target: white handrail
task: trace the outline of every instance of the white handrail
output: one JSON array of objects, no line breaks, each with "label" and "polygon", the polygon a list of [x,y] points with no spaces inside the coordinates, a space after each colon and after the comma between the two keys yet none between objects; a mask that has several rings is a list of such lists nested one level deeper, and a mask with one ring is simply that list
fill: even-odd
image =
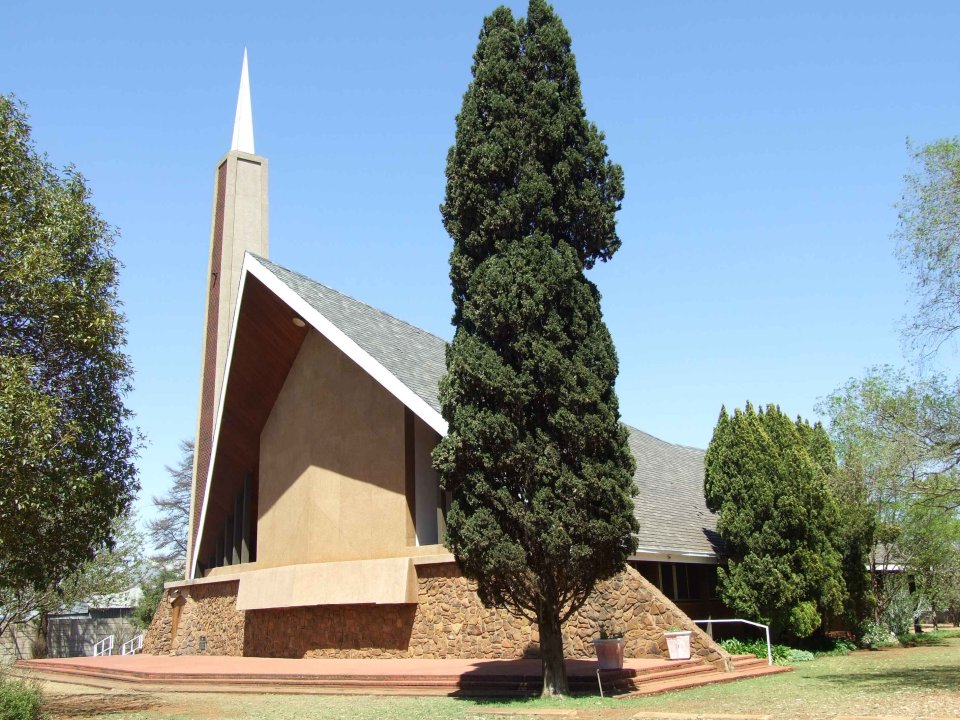
[{"label": "white handrail", "polygon": [[112,654],[114,646],[115,636],[113,635],[109,635],[97,643],[93,647],[93,656],[107,656]]},{"label": "white handrail", "polygon": [[710,619],[706,620],[694,620],[693,622],[698,624],[705,623],[731,623],[738,622],[743,623],[757,627],[764,628],[766,636],[767,652],[768,666],[773,666],[772,651],[769,626],[756,622],[743,619]]},{"label": "white handrail", "polygon": [[132,655],[143,650],[144,635],[142,633],[127,641],[121,645],[121,655]]}]

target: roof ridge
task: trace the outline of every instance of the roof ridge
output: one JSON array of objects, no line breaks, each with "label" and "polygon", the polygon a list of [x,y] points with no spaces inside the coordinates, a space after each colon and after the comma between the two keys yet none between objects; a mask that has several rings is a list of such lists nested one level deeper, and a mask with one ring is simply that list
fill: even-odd
[{"label": "roof ridge", "polygon": [[646,436],[664,444],[677,448],[694,451],[700,453],[706,452],[705,448],[699,448],[694,446],[671,442],[663,439],[648,432],[639,429],[621,420],[621,424],[628,428],[631,432],[635,432]]},{"label": "roof ridge", "polygon": [[379,314],[401,323],[418,332],[429,336],[447,345],[450,343],[443,338],[431,332],[398,317],[391,313],[322,283],[302,273],[298,272],[255,253],[247,251],[247,253],[259,261],[294,275],[322,288],[361,305]]}]

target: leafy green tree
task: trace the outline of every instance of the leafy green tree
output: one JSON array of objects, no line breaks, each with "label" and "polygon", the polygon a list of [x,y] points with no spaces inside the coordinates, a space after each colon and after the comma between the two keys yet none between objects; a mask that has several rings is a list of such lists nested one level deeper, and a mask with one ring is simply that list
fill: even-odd
[{"label": "leafy green tree", "polygon": [[111,252],[114,234],[89,201],[89,191],[82,177],[70,167],[60,174],[34,149],[25,112],[12,98],[0,97],[0,579],[6,588],[43,590],[58,585],[112,542],[114,521],[128,510],[138,488],[134,463],[136,444],[124,398],[131,375],[130,362],[123,352],[124,326],[116,291],[118,262]]},{"label": "leafy green tree", "polygon": [[37,625],[38,647],[46,648],[47,615],[75,604],[94,602],[100,597],[126,591],[140,584],[144,563],[142,534],[138,531],[133,516],[125,515],[115,520],[112,533],[114,541],[111,549],[102,548],[76,571],[67,575],[54,584],[38,589],[30,585],[13,586],[5,582],[0,582],[0,636],[13,624],[33,619]]},{"label": "leafy green tree", "polygon": [[905,177],[905,188],[899,206],[899,224],[895,236],[898,242],[897,252],[903,268],[913,276],[913,288],[917,296],[918,306],[906,329],[907,338],[926,356],[936,353],[943,344],[955,335],[960,325],[960,137],[941,139],[917,149],[907,144],[917,168]]},{"label": "leafy green tree", "polygon": [[450,259],[456,333],[447,355],[447,373],[441,383],[441,405],[450,430],[434,452],[434,462],[453,498],[447,520],[447,542],[465,576],[477,580],[480,599],[538,623],[545,695],[569,692],[563,661],[562,624],[584,602],[597,582],[620,571],[634,548],[637,525],[632,513],[633,463],[614,390],[618,366],[611,338],[602,320],[597,289],[583,274],[598,261],[610,259],[620,245],[614,218],[623,197],[622,169],[608,160],[603,135],[586,119],[569,34],[544,0],[531,0],[526,19],[517,21],[504,6],[485,19],[474,58],[473,75],[457,119],[456,140],[448,155],[446,198],[441,210],[445,226],[455,243]]},{"label": "leafy green tree", "polygon": [[[878,621],[900,612],[888,607],[893,602],[903,606],[904,588],[886,578],[888,564],[903,565],[927,544],[917,529],[937,527],[936,518],[955,518],[960,496],[960,479],[957,472],[957,451],[949,438],[960,437],[960,394],[940,375],[918,380],[890,367],[870,368],[864,377],[851,379],[820,403],[818,410],[829,418],[830,432],[838,452],[843,489],[836,492],[844,507],[845,525],[859,517],[864,530],[860,538],[871,538],[867,561],[875,603],[874,619]],[[910,532],[906,532],[908,519],[926,515],[929,522],[915,524]],[[873,532],[868,534],[871,514]]]},{"label": "leafy green tree", "polygon": [[937,613],[951,608],[956,590],[957,577],[960,572],[960,519],[955,511],[948,510],[929,502],[917,501],[909,504],[904,514],[903,531],[899,544],[900,554],[918,592],[923,599],[925,608],[933,613],[935,623]]},{"label": "leafy green tree", "polygon": [[956,567],[949,577],[945,585],[945,590],[943,598],[944,606],[947,610],[950,616],[954,627],[960,627],[960,567]]},{"label": "leafy green tree", "polygon": [[838,507],[827,486],[828,471],[833,467],[828,439],[820,425],[812,427],[802,420],[792,421],[773,404],[758,412],[748,402],[744,411],[737,409],[731,417],[723,408],[705,458],[705,495],[709,509],[719,514],[717,528],[726,545],[726,564],[718,569],[721,596],[728,605],[745,616],[770,624],[774,634],[806,637],[819,628],[823,615],[840,613],[845,596],[841,554],[837,547]]},{"label": "leafy green tree", "polygon": [[[817,408],[829,417],[830,431],[842,464],[862,477],[881,524],[895,529],[900,523],[905,504],[911,495],[923,495],[925,479],[937,477],[950,470],[953,460],[938,461],[941,446],[950,427],[960,421],[960,409],[957,405],[954,390],[948,387],[944,379],[935,376],[925,381],[911,378],[904,372],[888,366],[869,368],[863,378],[852,378],[826,398]],[[940,492],[931,486],[932,495]],[[885,527],[880,532],[891,533]]]}]

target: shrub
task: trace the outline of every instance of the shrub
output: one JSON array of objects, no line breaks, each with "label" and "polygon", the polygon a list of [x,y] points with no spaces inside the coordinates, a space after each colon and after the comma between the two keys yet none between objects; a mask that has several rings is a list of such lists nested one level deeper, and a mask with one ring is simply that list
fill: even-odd
[{"label": "shrub", "polygon": [[797,638],[806,638],[813,634],[822,623],[822,619],[816,603],[811,601],[806,601],[798,604],[791,609],[789,616],[789,626]]},{"label": "shrub", "polygon": [[898,646],[899,642],[896,637],[884,624],[871,622],[866,624],[864,633],[861,638],[861,644],[870,649],[877,649],[881,647],[887,647]]},{"label": "shrub", "polygon": [[35,684],[12,678],[0,676],[0,720],[38,720],[42,717],[41,712],[42,695],[39,689]]},{"label": "shrub", "polygon": [[[765,640],[754,640],[746,641],[735,638],[720,641],[719,645],[732,655],[750,654],[762,659],[767,659],[767,646]],[[774,663],[780,665],[789,664],[789,654],[792,648],[782,645],[772,645],[771,650]]]},{"label": "shrub", "polygon": [[896,635],[902,635],[911,632],[914,623],[920,615],[920,610],[925,603],[917,593],[911,594],[906,584],[900,580],[896,585],[893,580],[887,580],[890,595],[882,619],[887,629]]},{"label": "shrub", "polygon": [[811,661],[815,659],[815,655],[812,652],[805,650],[791,648],[788,653],[787,658],[790,663],[795,663],[800,662]]},{"label": "shrub", "polygon": [[834,639],[829,639],[825,646],[821,649],[816,650],[814,653],[815,657],[845,656],[856,650],[858,646],[855,642],[845,638],[838,638]]}]

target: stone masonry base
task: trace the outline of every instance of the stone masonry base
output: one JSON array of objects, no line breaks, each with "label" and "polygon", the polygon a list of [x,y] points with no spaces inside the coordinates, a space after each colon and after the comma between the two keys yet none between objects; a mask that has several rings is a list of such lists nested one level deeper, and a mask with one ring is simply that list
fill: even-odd
[{"label": "stone masonry base", "polygon": [[[145,639],[144,652],[159,655],[224,655],[301,658],[320,657],[372,658],[514,658],[539,656],[538,628],[502,609],[484,608],[475,591],[475,584],[461,576],[454,563],[418,566],[418,604],[401,605],[342,605],[238,611],[235,605],[239,580],[194,585],[168,590],[160,604]],[[671,629],[692,630],[692,654],[723,670],[733,669],[728,655],[656,588],[632,568],[627,567],[619,575],[598,585],[584,606],[564,625],[564,653],[568,658],[591,658],[595,656],[591,641],[598,637],[600,623],[622,632],[627,641],[625,656],[667,655],[664,632]]]}]

